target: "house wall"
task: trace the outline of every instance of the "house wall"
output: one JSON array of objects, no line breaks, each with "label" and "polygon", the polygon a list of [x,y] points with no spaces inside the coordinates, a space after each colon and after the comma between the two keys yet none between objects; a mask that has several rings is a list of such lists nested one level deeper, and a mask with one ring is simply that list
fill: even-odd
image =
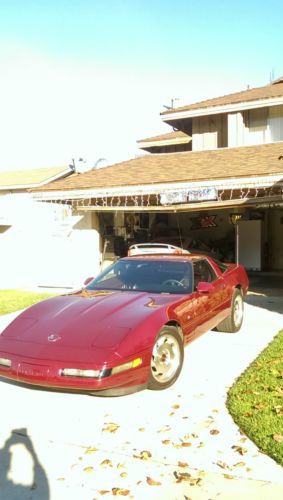
[{"label": "house wall", "polygon": [[228,116],[228,147],[233,147],[255,145],[279,141],[283,141],[283,106],[273,106],[275,107],[261,108],[235,113],[230,113]]},{"label": "house wall", "polygon": [[200,151],[204,150],[215,149],[227,146],[227,115],[220,114],[218,115],[208,116],[193,118],[192,125],[192,151]]},{"label": "house wall", "polygon": [[64,205],[39,203],[31,200],[23,203],[18,200],[17,214],[13,213],[13,225],[4,233],[0,234],[0,288],[45,286],[49,287],[79,287],[88,276],[93,276],[100,271],[100,238],[95,214],[89,213],[73,213],[71,207]]}]

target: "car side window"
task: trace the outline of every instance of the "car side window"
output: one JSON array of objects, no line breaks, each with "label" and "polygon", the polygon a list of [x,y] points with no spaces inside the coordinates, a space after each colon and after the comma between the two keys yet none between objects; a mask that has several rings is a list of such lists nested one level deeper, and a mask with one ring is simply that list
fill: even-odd
[{"label": "car side window", "polygon": [[213,282],[216,278],[216,276],[215,272],[208,262],[207,260],[198,260],[193,263],[194,275],[194,289],[196,289],[199,282]]}]

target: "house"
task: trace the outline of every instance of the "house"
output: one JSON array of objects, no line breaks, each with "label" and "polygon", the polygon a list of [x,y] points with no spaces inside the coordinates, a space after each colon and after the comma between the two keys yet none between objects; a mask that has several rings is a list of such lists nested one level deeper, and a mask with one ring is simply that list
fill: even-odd
[{"label": "house", "polygon": [[[88,232],[81,249],[80,256],[90,271],[126,252],[126,248],[133,242],[153,241],[166,241],[184,245],[188,250],[210,252],[222,259],[229,261],[237,260],[251,270],[283,270],[283,77],[265,86],[244,91],[161,112],[161,119],[174,129],[170,133],[137,141],[140,148],[148,153],[131,160],[82,174],[76,173],[65,179],[57,180],[33,191],[34,199],[65,204],[72,207],[73,213],[81,216]],[[99,241],[99,255],[94,250],[93,241]]]},{"label": "house", "polygon": [[[29,189],[34,189],[56,180],[65,178],[74,171],[67,166],[15,171],[0,172],[0,284],[1,288],[16,286],[30,286],[37,282],[40,271],[44,267],[43,262],[49,260],[50,256],[48,252],[52,238],[52,232],[58,221],[63,218],[67,208],[51,203],[37,203],[29,192]],[[67,207],[68,213],[71,208]]]}]

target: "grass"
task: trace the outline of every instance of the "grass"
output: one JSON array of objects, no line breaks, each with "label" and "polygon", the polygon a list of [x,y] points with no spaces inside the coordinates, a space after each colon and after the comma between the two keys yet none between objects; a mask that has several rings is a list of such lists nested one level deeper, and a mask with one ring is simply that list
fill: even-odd
[{"label": "grass", "polygon": [[49,297],[53,296],[55,294],[44,293],[40,293],[27,291],[13,290],[0,290],[0,315],[6,314],[12,312],[25,308],[40,301]]},{"label": "grass", "polygon": [[283,465],[283,329],[259,356],[238,379],[228,393],[227,406],[234,420],[250,439],[254,441],[261,451],[267,454],[280,464]]}]

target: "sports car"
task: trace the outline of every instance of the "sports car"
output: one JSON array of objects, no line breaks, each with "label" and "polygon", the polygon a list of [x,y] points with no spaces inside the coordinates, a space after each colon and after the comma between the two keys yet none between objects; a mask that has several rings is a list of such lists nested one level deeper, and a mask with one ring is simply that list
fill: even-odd
[{"label": "sports car", "polygon": [[243,319],[243,301],[248,289],[248,280],[245,270],[241,265],[220,263],[205,255],[181,254],[146,254],[122,258],[114,263],[95,278],[89,278],[79,291],[47,299],[30,307],[20,314],[0,335],[0,376],[17,382],[56,389],[85,391],[89,393],[104,395],[119,395],[145,388],[156,390],[169,388],[176,380],[182,369],[184,354],[184,346],[212,328],[227,332],[237,332],[241,327]]}]

